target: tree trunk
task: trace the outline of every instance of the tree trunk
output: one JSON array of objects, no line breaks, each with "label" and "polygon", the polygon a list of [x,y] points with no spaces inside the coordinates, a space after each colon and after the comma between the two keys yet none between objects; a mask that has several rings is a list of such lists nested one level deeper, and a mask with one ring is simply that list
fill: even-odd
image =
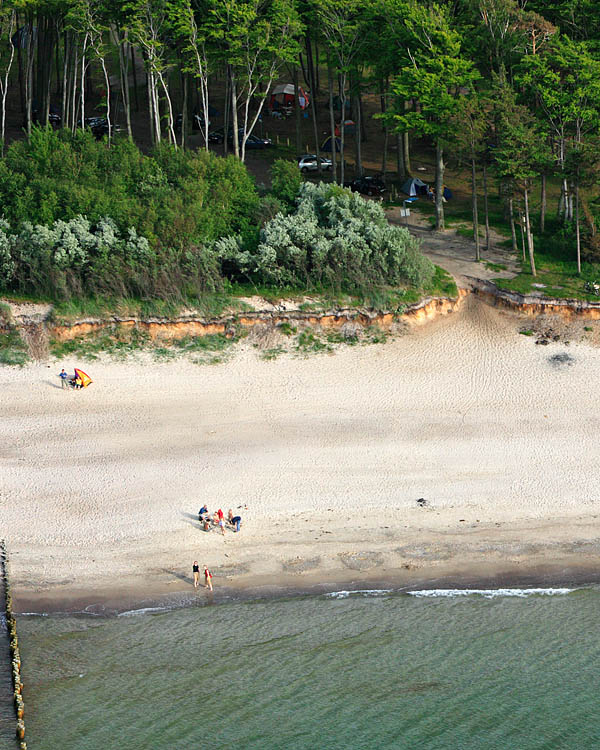
[{"label": "tree trunk", "polygon": [[340,133],[340,184],[343,185],[345,177],[345,126],[346,104],[347,97],[346,96],[346,74],[342,73],[340,77],[340,94],[341,110]]},{"label": "tree trunk", "polygon": [[292,71],[292,79],[294,87],[294,104],[295,126],[295,141],[296,157],[300,157],[303,153],[302,146],[302,137],[301,122],[302,114],[300,106],[299,83],[298,67],[293,64]]},{"label": "tree trunk", "polygon": [[328,74],[329,111],[330,119],[330,144],[331,150],[332,172],[335,183],[338,181],[337,162],[337,149],[335,131],[335,121],[333,101],[333,74],[330,61],[328,60],[327,70]]},{"label": "tree trunk", "polygon": [[397,169],[398,180],[403,181],[407,176],[407,172],[405,159],[404,140],[404,133],[396,133]]},{"label": "tree trunk", "polygon": [[186,144],[188,121],[188,74],[183,72],[183,98],[182,107],[181,130],[181,137],[180,142],[182,150],[186,148]]},{"label": "tree trunk", "polygon": [[514,212],[513,199],[512,195],[508,198],[509,213],[510,225],[511,229],[512,249],[515,254],[516,254],[518,250],[514,216]]},{"label": "tree trunk", "polygon": [[581,275],[581,248],[580,227],[579,204],[579,174],[577,169],[577,174],[575,186],[575,212],[576,234],[577,267],[577,271],[578,275]]},{"label": "tree trunk", "polygon": [[476,173],[475,157],[472,154],[471,165],[472,208],[473,226],[473,230],[476,254],[476,260],[480,261],[480,242],[478,228],[478,205],[477,196]]},{"label": "tree trunk", "polygon": [[224,118],[223,139],[223,154],[226,158],[228,154],[228,134],[230,119],[231,99],[230,88],[231,76],[230,65],[227,65],[225,80]]},{"label": "tree trunk", "polygon": [[436,231],[443,231],[445,227],[444,222],[443,194],[444,174],[445,165],[443,159],[443,149],[440,139],[436,143],[436,162],[435,183],[436,187],[435,200],[436,224]]},{"label": "tree trunk", "polygon": [[319,149],[319,137],[316,110],[316,87],[314,73],[314,66],[312,56],[312,50],[310,44],[310,37],[307,31],[305,39],[307,53],[308,69],[310,80],[309,84],[311,93],[309,107],[310,105],[315,148],[315,152],[317,159],[318,174],[322,173]]},{"label": "tree trunk", "polygon": [[[412,171],[410,157],[410,146],[409,135],[408,131],[403,133],[403,141],[404,163],[405,176],[409,177]],[[409,107],[405,101],[404,106],[405,110]]]},{"label": "tree trunk", "polygon": [[356,176],[361,177],[363,176],[362,154],[362,119],[359,84],[356,79],[354,82],[358,87],[353,98],[355,127],[355,144],[356,166]]},{"label": "tree trunk", "polygon": [[235,76],[232,69],[231,74],[231,100],[232,122],[232,130],[234,153],[238,159],[240,155],[239,150],[238,115],[237,108],[237,92]]},{"label": "tree trunk", "polygon": [[130,52],[132,68],[133,85],[134,89],[135,109],[136,113],[139,112],[139,108],[138,87],[135,56],[134,46],[131,43],[130,48]]},{"label": "tree trunk", "polygon": [[534,249],[533,238],[531,230],[530,216],[529,211],[528,188],[524,187],[525,218],[527,241],[530,265],[532,276],[536,277],[536,272],[534,254]]},{"label": "tree trunk", "polygon": [[485,226],[486,238],[486,253],[490,254],[491,244],[489,220],[488,190],[487,175],[487,165],[484,159],[483,166],[483,177],[484,199]]},{"label": "tree trunk", "polygon": [[540,232],[544,234],[545,228],[545,220],[547,200],[546,181],[546,175],[544,172],[541,176],[541,180],[540,217]]}]

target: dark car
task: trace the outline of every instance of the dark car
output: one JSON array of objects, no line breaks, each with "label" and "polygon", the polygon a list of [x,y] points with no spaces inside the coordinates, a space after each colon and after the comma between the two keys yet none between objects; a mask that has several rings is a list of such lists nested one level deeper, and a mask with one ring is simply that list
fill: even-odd
[{"label": "dark car", "polygon": [[[252,134],[248,136],[246,143],[246,149],[258,149],[267,147],[272,145],[271,139],[265,138],[261,138]],[[244,128],[238,128],[238,142],[241,147],[244,132]],[[228,141],[229,145],[233,145],[233,129],[229,127],[228,134]]]},{"label": "dark car", "polygon": [[365,176],[356,179],[346,185],[348,187],[355,192],[370,196],[381,196],[386,190],[385,184],[379,177]]},{"label": "dark car", "polygon": [[[197,113],[194,113],[191,118],[192,131],[204,131],[204,125],[205,121],[203,116]],[[175,130],[180,131],[182,124],[183,116],[181,113],[176,116],[175,120],[174,125]],[[210,126],[210,119],[209,124]]]},{"label": "dark car", "polygon": [[[84,119],[85,126],[91,130],[96,139],[100,140],[103,137],[109,134],[109,123],[106,117],[95,116],[93,117],[89,117]],[[120,126],[119,126],[114,123],[110,123],[110,131],[112,135],[121,130]]]},{"label": "dark car", "polygon": [[[61,115],[52,107],[48,114],[48,123],[53,129],[57,129],[61,127],[62,121]],[[34,125],[42,125],[42,119],[37,108],[33,108],[31,112],[31,120]],[[27,124],[26,117],[23,122],[23,127],[26,128]]]}]

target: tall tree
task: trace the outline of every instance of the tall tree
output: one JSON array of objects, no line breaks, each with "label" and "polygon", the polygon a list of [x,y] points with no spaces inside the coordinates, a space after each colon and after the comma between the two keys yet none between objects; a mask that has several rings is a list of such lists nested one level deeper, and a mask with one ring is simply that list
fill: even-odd
[{"label": "tall tree", "polygon": [[[365,22],[368,16],[369,0],[315,0],[316,13],[321,23],[322,33],[327,41],[330,58],[335,61],[339,80],[339,95],[341,112],[340,127],[340,184],[344,182],[345,163],[344,159],[345,143],[345,135],[346,103],[348,95],[348,85],[349,77],[357,62],[366,38],[366,31]],[[332,154],[335,147],[335,140],[332,140]],[[356,138],[360,138],[359,132]]]},{"label": "tall tree", "polygon": [[411,0],[407,5],[407,15],[405,21],[411,41],[408,51],[411,62],[401,69],[391,82],[391,86],[400,101],[414,101],[412,110],[395,112],[393,116],[402,130],[412,128],[417,132],[431,137],[436,147],[435,203],[436,209],[436,230],[444,230],[443,190],[444,180],[444,143],[459,99],[470,92],[478,74],[470,60],[464,58],[461,53],[461,38],[459,32],[452,28],[447,7],[439,5],[423,6]]},{"label": "tall tree", "polygon": [[[233,139],[237,154],[239,144],[239,157],[244,161],[247,141],[257,123],[274,80],[285,63],[296,63],[300,49],[298,40],[302,27],[293,0],[209,0],[209,33],[222,49],[222,57],[229,66],[233,123]],[[238,106],[241,114],[241,125],[238,121]]]}]

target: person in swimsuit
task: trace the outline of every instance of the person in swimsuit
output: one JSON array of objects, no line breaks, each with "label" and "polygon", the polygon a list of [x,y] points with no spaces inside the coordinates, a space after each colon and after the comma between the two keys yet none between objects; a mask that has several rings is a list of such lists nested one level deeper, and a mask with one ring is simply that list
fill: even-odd
[{"label": "person in swimsuit", "polygon": [[223,535],[225,535],[225,521],[223,517],[221,517],[219,521],[219,526]]},{"label": "person in swimsuit", "polygon": [[193,561],[193,570],[194,588],[197,588],[199,584],[199,565],[197,561]]},{"label": "person in swimsuit", "polygon": [[204,570],[205,584],[205,588],[209,588],[210,591],[213,591],[212,580],[212,575],[206,565],[205,566]]}]

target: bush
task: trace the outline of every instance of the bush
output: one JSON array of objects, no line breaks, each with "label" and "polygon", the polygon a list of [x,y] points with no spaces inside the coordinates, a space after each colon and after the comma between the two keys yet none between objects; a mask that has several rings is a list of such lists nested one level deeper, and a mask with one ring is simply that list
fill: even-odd
[{"label": "bush", "polygon": [[303,181],[300,172],[296,163],[282,159],[276,159],[273,164],[270,171],[271,172],[272,194],[285,206],[289,209],[293,207]]},{"label": "bush", "polygon": [[260,200],[253,181],[240,161],[232,157],[224,159],[211,153],[183,151],[164,145],[147,157],[128,139],[115,139],[110,149],[105,142],[97,142],[91,133],[34,128],[30,140],[13,143],[0,163],[0,199],[3,217],[0,222],[0,288],[59,299],[85,294],[149,297],[176,295],[182,297],[220,288],[222,281],[218,259],[211,246],[218,238],[235,232],[248,245],[257,243]]},{"label": "bush", "polygon": [[378,287],[405,284],[422,287],[432,282],[435,266],[419,252],[419,242],[403,228],[390,226],[380,205],[363,199],[350,191],[332,185],[303,183],[295,212],[289,215],[279,214],[262,229],[258,248],[244,248],[238,237],[220,241],[217,251],[222,258],[236,265],[241,274],[254,274],[260,282],[282,286],[314,288],[363,293]]}]

